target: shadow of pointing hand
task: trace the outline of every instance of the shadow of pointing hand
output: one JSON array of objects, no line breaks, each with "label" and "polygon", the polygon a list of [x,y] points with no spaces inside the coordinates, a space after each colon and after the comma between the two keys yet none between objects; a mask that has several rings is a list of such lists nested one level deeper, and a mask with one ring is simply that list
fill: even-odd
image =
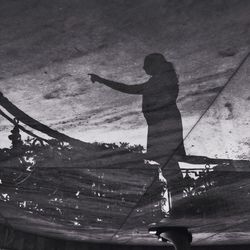
[{"label": "shadow of pointing hand", "polygon": [[90,79],[92,83],[97,82],[101,83],[102,79],[101,77],[95,74],[91,74],[93,73],[87,75],[91,76],[90,77]]}]

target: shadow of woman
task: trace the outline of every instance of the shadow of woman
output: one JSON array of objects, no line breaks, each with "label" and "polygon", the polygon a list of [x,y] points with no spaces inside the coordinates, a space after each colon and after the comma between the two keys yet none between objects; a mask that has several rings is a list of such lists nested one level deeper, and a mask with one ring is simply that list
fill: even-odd
[{"label": "shadow of woman", "polygon": [[175,70],[172,63],[167,61],[163,55],[158,53],[154,53],[146,56],[144,62],[143,70],[150,76],[149,80],[143,83],[139,84],[128,85],[105,79],[95,74],[89,74],[92,82],[98,82],[118,91],[129,94],[133,94],[142,95],[142,110],[148,126],[147,145],[146,159],[153,160],[159,163],[164,176],[167,180],[169,189],[174,193],[181,193],[181,185],[183,177],[177,160],[174,160],[173,156],[177,154],[182,156],[186,155],[183,143],[183,130],[181,116],[176,103],[179,91],[178,80]]}]

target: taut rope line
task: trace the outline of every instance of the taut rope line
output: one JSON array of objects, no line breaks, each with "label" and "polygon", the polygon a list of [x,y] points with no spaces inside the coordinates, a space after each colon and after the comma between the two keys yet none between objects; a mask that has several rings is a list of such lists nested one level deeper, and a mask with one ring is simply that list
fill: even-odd
[{"label": "taut rope line", "polygon": [[67,142],[74,146],[81,147],[90,147],[88,143],[82,141],[68,136],[55,130],[54,130],[47,126],[34,119],[25,113],[12,103],[0,92],[0,105],[5,109],[12,115],[17,119],[28,126],[47,135],[60,141],[62,141]]}]

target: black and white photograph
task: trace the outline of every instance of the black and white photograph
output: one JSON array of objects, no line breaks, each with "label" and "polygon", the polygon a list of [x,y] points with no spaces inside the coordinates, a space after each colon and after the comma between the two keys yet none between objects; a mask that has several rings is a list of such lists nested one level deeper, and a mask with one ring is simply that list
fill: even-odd
[{"label": "black and white photograph", "polygon": [[250,0],[0,0],[0,250],[172,250],[250,250]]}]

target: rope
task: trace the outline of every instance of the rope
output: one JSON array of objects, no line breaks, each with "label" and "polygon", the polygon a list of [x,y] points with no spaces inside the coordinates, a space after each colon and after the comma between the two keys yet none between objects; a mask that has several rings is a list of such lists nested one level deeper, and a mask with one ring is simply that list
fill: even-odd
[{"label": "rope", "polygon": [[245,62],[248,58],[250,54],[250,51],[243,59],[240,63],[236,69],[226,82],[224,85],[217,94],[205,110],[200,117],[192,127],[183,140],[169,158],[163,166],[162,168],[166,167],[167,165],[173,157],[174,156],[176,152],[178,152],[179,147],[181,147],[182,143],[186,140],[194,129],[202,119],[221,94],[231,81],[233,78],[238,72],[241,67]]},{"label": "rope", "polygon": [[0,92],[0,105],[12,115],[24,124],[51,137],[57,139],[57,140],[67,142],[74,146],[82,148],[86,150],[87,149],[93,149],[93,148],[90,143],[87,143],[77,139],[71,137],[59,132],[59,131],[52,129],[46,125],[34,119],[21,110],[10,101]]},{"label": "rope", "polygon": [[[237,74],[242,65],[243,65],[250,55],[250,52],[247,53],[247,54],[242,60],[236,69],[226,82],[224,85],[215,97],[211,102],[203,113],[197,121],[193,126],[185,137],[181,142],[176,149],[165,163],[162,168],[166,167],[171,160],[178,151],[179,147],[181,147],[182,143],[183,143],[202,119],[214,103],[231,81],[233,77]],[[157,177],[154,177],[151,183],[144,192],[139,199],[136,204],[130,211],[126,216],[123,222],[113,235],[111,238],[112,239],[113,239],[125,224],[127,221],[144,196],[146,194],[147,190],[151,188]]]}]

